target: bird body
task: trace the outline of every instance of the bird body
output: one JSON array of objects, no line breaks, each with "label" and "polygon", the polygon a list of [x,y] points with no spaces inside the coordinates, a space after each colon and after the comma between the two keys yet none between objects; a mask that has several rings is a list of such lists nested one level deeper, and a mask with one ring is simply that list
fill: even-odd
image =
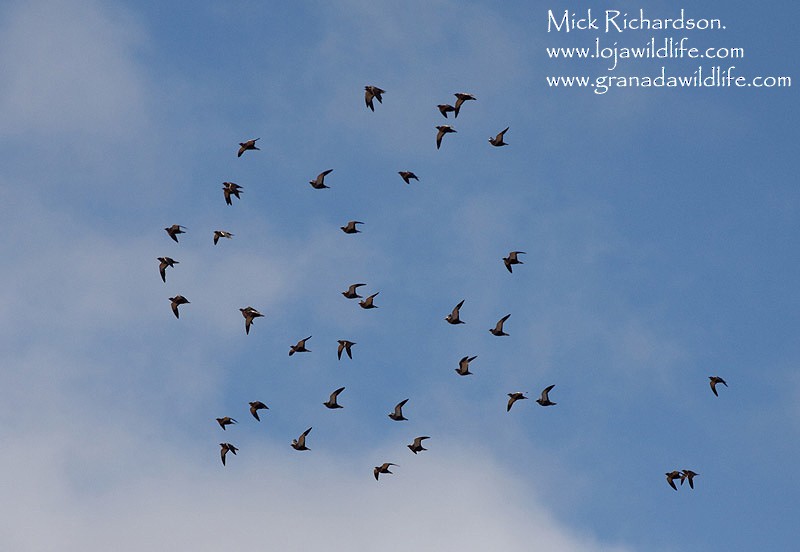
[{"label": "bird body", "polygon": [[458,132],[449,125],[440,125],[436,127],[438,131],[436,138],[436,144],[438,150],[440,148],[443,136],[448,133],[453,133]]},{"label": "bird body", "polygon": [[413,172],[409,171],[399,171],[398,174],[399,174],[406,184],[410,184],[410,180],[413,179],[419,181],[419,179]]},{"label": "bird body", "polygon": [[422,446],[422,441],[431,437],[427,436],[419,436],[414,439],[412,443],[406,446],[415,454],[419,453],[417,452],[428,450]]},{"label": "bird body", "polygon": [[447,113],[453,112],[455,111],[455,107],[449,104],[438,104],[437,107],[441,114],[446,118],[448,118]]},{"label": "bird body", "polygon": [[357,283],[349,286],[348,290],[341,292],[343,296],[349,299],[361,298],[362,296],[358,295],[356,289],[367,284],[362,283]]},{"label": "bird body", "polygon": [[249,335],[250,326],[255,318],[259,317],[263,317],[264,315],[254,308],[248,305],[247,307],[239,309],[245,319],[245,324],[246,334]]},{"label": "bird body", "polygon": [[693,488],[693,478],[699,474],[688,469],[684,469],[681,474],[680,479],[681,485],[683,485],[684,481],[688,479],[689,485],[692,490]]},{"label": "bird body", "polygon": [[237,157],[241,157],[244,152],[248,150],[261,150],[256,146],[256,142],[261,138],[259,138],[248,140],[239,144],[240,147],[237,154]]},{"label": "bird body", "polygon": [[374,467],[373,472],[375,479],[379,481],[379,474],[389,474],[393,473],[387,469],[391,466],[398,466],[395,464],[387,462],[379,466]]},{"label": "bird body", "polygon": [[343,408],[342,406],[337,403],[338,396],[345,388],[345,387],[341,387],[333,391],[330,395],[329,400],[322,404],[330,409],[334,409]]},{"label": "bird body", "polygon": [[409,399],[405,399],[396,405],[393,411],[387,415],[393,420],[398,421],[404,421],[408,419],[403,416],[402,407],[406,404]]},{"label": "bird body", "polygon": [[377,99],[379,103],[382,103],[382,95],[385,91],[376,86],[368,85],[365,88],[365,102],[366,106],[374,112],[374,106],[373,99]]},{"label": "bird body", "polygon": [[171,308],[176,318],[179,318],[179,313],[178,309],[179,305],[186,304],[190,303],[186,298],[181,295],[177,295],[168,299],[171,301]]},{"label": "bird body", "polygon": [[351,360],[352,358],[351,347],[357,343],[346,340],[338,340],[338,346],[337,355],[339,360],[341,360],[342,354],[345,351],[347,355]]},{"label": "bird body", "polygon": [[310,427],[300,435],[297,439],[293,439],[291,445],[294,449],[299,451],[310,450],[305,444],[306,437],[312,429],[312,427]]},{"label": "bird body", "polygon": [[677,491],[677,487],[674,482],[676,479],[680,479],[681,475],[680,471],[674,470],[666,473],[666,479],[668,483],[673,489]]},{"label": "bird body", "polygon": [[229,451],[235,455],[239,449],[233,445],[229,443],[220,443],[221,450],[220,451],[222,463],[224,467],[226,464],[226,456]]},{"label": "bird body", "polygon": [[727,387],[727,384],[723,378],[716,376],[709,376],[710,384],[711,389],[715,396],[718,396],[718,391],[717,393],[716,385],[721,383]]},{"label": "bird body", "polygon": [[444,319],[451,324],[463,324],[464,322],[460,320],[460,308],[464,305],[465,300],[461,300],[453,309],[451,313]]},{"label": "bird body", "polygon": [[258,421],[260,421],[260,418],[258,414],[258,410],[263,409],[269,409],[267,405],[260,401],[253,401],[249,402],[250,412],[254,418]]},{"label": "bird body", "polygon": [[166,267],[174,267],[175,264],[179,264],[179,262],[169,257],[159,257],[156,259],[160,261],[159,267],[159,271],[162,281],[166,282]]},{"label": "bird body", "polygon": [[460,376],[473,375],[469,370],[469,363],[478,357],[476,356],[468,357],[470,356],[466,356],[461,358],[459,362],[459,367],[455,370]]},{"label": "bird body", "polygon": [[518,255],[526,253],[522,251],[512,251],[508,253],[508,257],[504,257],[503,259],[505,266],[510,273],[513,273],[511,266],[518,264],[525,264],[518,259]]},{"label": "bird body", "polygon": [[173,240],[177,243],[179,243],[177,236],[179,234],[185,233],[184,231],[186,227],[177,224],[173,224],[173,225],[164,229]]},{"label": "bird body", "polygon": [[501,318],[493,329],[489,329],[489,332],[496,336],[507,336],[510,334],[505,333],[503,329],[504,322],[510,317],[510,313]]},{"label": "bird body", "polygon": [[489,141],[492,146],[498,147],[508,145],[508,144],[504,142],[504,134],[510,129],[507,126],[503,131],[499,132],[495,137],[489,137]]},{"label": "bird body", "polygon": [[334,169],[329,169],[324,171],[317,176],[315,180],[308,181],[312,187],[316,189],[320,189],[329,188],[329,186],[325,185],[324,182],[325,176],[331,173]]},{"label": "bird body", "polygon": [[224,198],[227,205],[232,205],[231,195],[232,195],[239,199],[240,199],[240,193],[242,193],[242,187],[235,183],[231,182],[223,182],[223,188]]},{"label": "bird body", "polygon": [[512,393],[508,393],[509,399],[507,405],[507,413],[511,409],[514,403],[518,400],[528,399],[523,392],[516,392]]},{"label": "bird body", "polygon": [[470,100],[476,100],[475,96],[468,93],[458,92],[454,94],[457,99],[454,108],[455,112],[453,116],[457,118],[461,107],[464,102]]},{"label": "bird body", "polygon": [[542,406],[550,406],[558,404],[550,401],[549,396],[549,392],[555,387],[555,383],[545,388],[542,392],[540,398],[535,401]]},{"label": "bird body", "polygon": [[222,429],[225,430],[227,425],[238,423],[236,420],[228,416],[227,416],[220,418],[216,418],[216,420]]},{"label": "bird body", "polygon": [[359,221],[351,220],[344,226],[340,227],[344,233],[349,234],[360,233],[361,231],[357,229],[356,224],[365,224]]},{"label": "bird body", "polygon": [[359,305],[364,309],[379,308],[373,304],[375,297],[381,292],[377,292],[369,296],[365,300],[359,301]]},{"label": "bird body", "polygon": [[213,234],[213,241],[215,245],[217,244],[220,238],[223,238],[230,239],[234,236],[232,233],[222,230],[215,230]]},{"label": "bird body", "polygon": [[295,353],[308,352],[312,352],[305,347],[305,342],[313,336],[307,336],[309,337],[299,340],[297,344],[290,347],[289,356],[291,356]]}]

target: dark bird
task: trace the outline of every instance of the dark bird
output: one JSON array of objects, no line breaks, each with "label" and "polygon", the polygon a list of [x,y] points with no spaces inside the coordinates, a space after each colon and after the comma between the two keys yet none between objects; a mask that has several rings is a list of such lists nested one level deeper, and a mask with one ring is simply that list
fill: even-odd
[{"label": "dark bird", "polygon": [[249,335],[250,327],[254,319],[259,317],[263,317],[264,315],[254,308],[250,306],[239,309],[245,319],[245,324],[246,334]]},{"label": "dark bird", "polygon": [[490,137],[489,140],[490,144],[496,147],[504,146],[509,144],[504,142],[503,138],[505,133],[510,129],[507,126],[504,130],[499,133],[494,137]]},{"label": "dark bird", "polygon": [[458,114],[463,103],[468,100],[477,100],[472,94],[459,92],[454,94],[457,99],[454,107],[454,111],[455,111],[454,115],[457,119]]},{"label": "dark bird", "polygon": [[362,296],[358,295],[356,289],[367,284],[362,283],[357,283],[349,286],[348,290],[341,292],[343,296],[349,299],[361,298]]},{"label": "dark bird", "polygon": [[173,224],[173,225],[165,229],[169,236],[177,243],[179,243],[177,236],[179,234],[186,233],[182,230],[186,229],[186,227],[177,224]]},{"label": "dark bird", "polygon": [[555,405],[558,403],[551,402],[549,398],[549,392],[555,387],[555,383],[545,388],[542,392],[540,398],[535,401],[542,406],[550,406]]},{"label": "dark bird", "polygon": [[385,91],[375,86],[367,85],[365,88],[365,105],[369,108],[374,112],[373,98],[378,100],[382,104],[382,95]]},{"label": "dark bird", "polygon": [[169,257],[159,257],[156,259],[160,261],[159,268],[159,272],[163,281],[166,282],[166,267],[174,267],[175,264],[179,264],[179,262]]},{"label": "dark bird", "polygon": [[437,149],[439,149],[442,141],[443,136],[448,133],[456,133],[457,131],[448,125],[440,125],[436,127],[438,131],[436,138],[436,143]]},{"label": "dark bird", "polygon": [[228,416],[227,416],[220,418],[216,418],[216,420],[222,429],[225,430],[227,425],[238,423],[236,420]]},{"label": "dark bird", "polygon": [[242,143],[239,143],[240,147],[238,151],[237,157],[241,157],[244,152],[248,150],[261,150],[254,143],[261,138],[255,138],[257,139],[252,139]]},{"label": "dark bird", "polygon": [[349,234],[360,233],[361,231],[357,229],[356,224],[365,224],[359,221],[351,220],[344,226],[340,227],[344,233]]},{"label": "dark bird", "polygon": [[673,489],[677,491],[677,487],[673,481],[681,478],[681,473],[676,470],[664,474],[666,475],[666,479],[668,483]]},{"label": "dark bird", "polygon": [[324,171],[317,176],[315,180],[308,181],[312,187],[316,189],[320,189],[329,188],[329,186],[325,185],[324,182],[325,176],[333,171],[333,169],[329,169]]},{"label": "dark bird", "polygon": [[238,199],[240,199],[240,193],[242,193],[242,187],[235,183],[231,182],[223,182],[223,190],[225,202],[229,205],[232,205],[231,195],[235,196]]},{"label": "dark bird", "polygon": [[217,244],[220,238],[224,238],[231,239],[233,236],[233,234],[229,232],[222,230],[215,230],[213,234],[213,241],[215,245]]},{"label": "dark bird", "polygon": [[221,460],[224,466],[226,463],[226,456],[229,451],[235,455],[239,449],[233,445],[229,443],[220,443],[221,451],[220,450]]},{"label": "dark bird", "polygon": [[459,362],[459,367],[455,370],[459,375],[464,376],[473,374],[469,370],[469,363],[474,360],[477,356],[468,357],[470,356],[466,356],[461,358]]},{"label": "dark bird", "polygon": [[693,488],[693,478],[699,474],[690,470],[684,469],[680,477],[681,486],[682,484],[683,486],[684,480],[688,479],[689,485],[692,490]]},{"label": "dark bird", "polygon": [[365,300],[359,301],[359,305],[363,308],[366,309],[379,308],[373,304],[374,298],[381,292],[377,292],[369,296]]},{"label": "dark bird", "polygon": [[176,318],[179,318],[179,313],[178,309],[179,305],[186,304],[190,303],[186,298],[181,295],[177,295],[168,299],[171,301],[171,308]]},{"label": "dark bird", "polygon": [[717,393],[716,385],[720,383],[726,386],[727,388],[727,383],[721,377],[715,376],[709,376],[710,384],[711,389],[715,396],[718,396],[718,391]]},{"label": "dark bird", "polygon": [[422,446],[422,441],[431,437],[427,436],[420,436],[415,438],[412,444],[406,446],[415,454],[419,453],[417,452],[428,450]]},{"label": "dark bird", "polygon": [[465,300],[463,300],[457,304],[449,315],[445,319],[448,323],[453,324],[463,324],[464,322],[460,320],[460,310]]},{"label": "dark bird", "polygon": [[346,387],[340,387],[331,393],[328,401],[322,404],[330,409],[334,409],[343,408],[342,406],[338,404],[337,400],[338,396]]},{"label": "dark bird", "polygon": [[525,251],[512,251],[508,253],[508,257],[504,257],[503,259],[505,266],[510,273],[514,273],[511,267],[511,265],[521,264],[525,264],[517,258],[519,254],[525,254]]},{"label": "dark bird", "polygon": [[510,410],[514,403],[518,400],[529,399],[525,396],[523,392],[515,392],[513,393],[508,393],[509,399],[507,405],[507,412]]},{"label": "dark bird", "polygon": [[296,450],[302,451],[307,450],[311,450],[305,446],[305,441],[306,437],[312,429],[312,427],[310,427],[300,435],[297,439],[293,439],[291,446]]},{"label": "dark bird", "polygon": [[306,338],[299,340],[296,345],[290,347],[289,356],[291,356],[295,353],[307,352],[311,352],[310,350],[306,349],[305,345],[306,341],[313,336],[309,336]]},{"label": "dark bird", "polygon": [[338,340],[338,348],[337,355],[339,360],[341,360],[343,350],[345,353],[346,351],[347,356],[352,359],[351,347],[357,343],[346,340]]},{"label": "dark bird", "polygon": [[456,111],[455,110],[455,109],[452,105],[446,104],[438,104],[437,107],[442,115],[446,118],[448,118],[447,113]]},{"label": "dark bird", "polygon": [[258,414],[258,410],[263,409],[269,409],[267,405],[260,401],[253,401],[249,402],[250,412],[254,418],[258,421],[260,421],[260,418]]},{"label": "dark bird", "polygon": [[402,413],[402,407],[406,404],[409,399],[405,399],[396,405],[393,412],[389,413],[388,416],[393,420],[398,421],[402,421],[407,420]]},{"label": "dark bird", "polygon": [[398,173],[405,182],[406,184],[410,184],[410,180],[413,179],[419,181],[419,179],[413,172],[409,171],[399,171]]},{"label": "dark bird", "polygon": [[510,316],[510,314],[507,314],[498,321],[494,329],[489,329],[489,332],[496,336],[506,336],[510,335],[503,331],[503,327],[504,323]]},{"label": "dark bird", "polygon": [[387,469],[391,466],[398,466],[395,464],[386,462],[379,466],[374,467],[373,471],[375,479],[379,481],[379,474],[389,474],[393,473]]}]

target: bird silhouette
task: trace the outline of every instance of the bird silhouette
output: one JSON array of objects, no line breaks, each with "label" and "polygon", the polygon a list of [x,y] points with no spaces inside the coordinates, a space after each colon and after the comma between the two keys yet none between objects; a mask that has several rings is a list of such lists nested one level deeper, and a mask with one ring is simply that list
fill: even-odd
[{"label": "bird silhouette", "polygon": [[510,129],[507,126],[503,131],[499,132],[495,137],[489,137],[489,141],[492,146],[498,147],[508,145],[504,140],[504,134]]},{"label": "bird silhouette", "polygon": [[406,404],[409,399],[405,399],[397,404],[392,412],[388,414],[391,419],[397,421],[404,421],[408,419],[403,416],[402,407]]},{"label": "bird silhouette", "polygon": [[717,393],[716,385],[721,383],[727,387],[727,383],[721,377],[715,376],[709,376],[710,384],[711,389],[715,396],[718,396],[718,391]]},{"label": "bird silhouette", "polygon": [[668,483],[673,489],[677,491],[677,487],[673,480],[680,479],[681,475],[680,471],[674,470],[666,473],[666,479]]},{"label": "bird silhouette", "polygon": [[501,318],[493,329],[489,329],[489,332],[496,336],[508,336],[509,334],[504,332],[503,328],[504,322],[510,317],[510,313]]},{"label": "bird silhouette", "polygon": [[453,112],[455,111],[455,107],[449,104],[438,104],[437,107],[441,114],[446,118],[448,117],[447,113]]},{"label": "bird silhouette", "polygon": [[399,174],[406,184],[410,184],[410,180],[413,179],[419,181],[419,179],[413,172],[409,171],[399,171],[398,174]]},{"label": "bird silhouette", "polygon": [[179,264],[179,262],[169,257],[159,257],[156,259],[160,261],[159,268],[159,272],[161,276],[163,282],[166,282],[166,267],[174,267],[175,264]]},{"label": "bird silhouette", "polygon": [[680,477],[681,486],[685,482],[683,481],[688,479],[689,485],[692,490],[693,488],[693,478],[699,474],[688,469],[684,469]]},{"label": "bird silhouette", "polygon": [[242,193],[242,187],[235,183],[231,182],[223,182],[223,192],[225,201],[227,205],[232,205],[231,195],[232,195],[239,199],[240,199],[240,193]]},{"label": "bird silhouette", "polygon": [[171,238],[177,243],[179,243],[177,236],[179,234],[186,233],[183,231],[186,227],[177,224],[173,224],[173,225],[164,229]]},{"label": "bird silhouette", "polygon": [[181,295],[177,295],[168,299],[171,301],[171,308],[176,318],[179,318],[179,313],[178,309],[179,305],[186,304],[190,303],[186,298]]},{"label": "bird silhouette", "polygon": [[239,309],[245,319],[245,326],[246,334],[249,335],[250,326],[256,318],[265,316],[251,306],[247,306],[247,307]]},{"label": "bird silhouette", "polygon": [[381,292],[376,292],[365,299],[359,302],[359,304],[363,309],[367,309],[378,308],[377,306],[373,304],[375,297]]},{"label": "bird silhouette", "polygon": [[465,300],[461,300],[453,309],[452,311],[445,319],[448,323],[453,324],[463,324],[464,322],[460,320],[460,309],[463,305]]},{"label": "bird silhouette", "polygon": [[238,423],[236,420],[228,416],[227,416],[220,418],[216,418],[216,420],[222,429],[225,430],[227,425]]},{"label": "bird silhouette", "polygon": [[340,227],[344,233],[349,234],[360,233],[361,231],[357,229],[356,224],[365,224],[359,221],[351,220],[344,226]]},{"label": "bird silhouette", "polygon": [[459,362],[459,367],[455,370],[459,375],[464,376],[473,374],[469,370],[469,363],[474,360],[477,356],[468,357],[470,356],[466,356],[461,358]]},{"label": "bird silhouette", "polygon": [[330,409],[334,409],[343,408],[342,406],[337,403],[338,396],[346,387],[341,387],[333,391],[330,395],[329,400],[323,403],[326,407]]},{"label": "bird silhouette", "polygon": [[241,157],[244,152],[248,150],[261,150],[256,146],[256,142],[261,138],[259,138],[248,140],[239,144],[240,147],[237,154],[237,157]]},{"label": "bird silhouette", "polygon": [[373,99],[377,99],[379,103],[382,103],[382,95],[385,91],[375,86],[367,85],[365,88],[365,105],[369,108],[374,112],[374,106]]},{"label": "bird silhouette", "polygon": [[549,393],[555,386],[554,384],[545,388],[542,392],[540,398],[535,401],[542,406],[550,406],[558,404],[550,401],[549,397]]},{"label": "bird silhouette", "polygon": [[367,284],[362,283],[357,283],[349,286],[348,290],[341,292],[343,296],[349,299],[362,298],[362,296],[358,295],[356,289]]},{"label": "bird silhouette", "polygon": [[220,449],[221,460],[224,467],[226,464],[226,456],[229,451],[235,455],[239,449],[233,445],[229,443],[220,443],[221,451]]},{"label": "bird silhouette", "polygon": [[508,257],[504,257],[503,259],[505,266],[510,273],[513,273],[512,265],[521,264],[525,264],[518,259],[518,255],[526,253],[522,251],[512,251],[508,253]]},{"label": "bird silhouette", "polygon": [[217,244],[220,238],[225,238],[230,239],[234,236],[232,233],[222,230],[215,230],[213,234],[213,241],[215,245]]},{"label": "bird silhouette", "polygon": [[313,336],[307,336],[309,337],[299,340],[297,344],[290,347],[289,356],[291,356],[295,353],[307,352],[311,352],[311,350],[308,350],[305,345],[306,341]]},{"label": "bird silhouette", "polygon": [[454,108],[455,113],[454,114],[454,118],[458,116],[461,107],[464,102],[470,100],[476,100],[475,96],[468,93],[458,92],[454,94],[457,99]]},{"label": "bird silhouette", "polygon": [[258,421],[260,421],[260,418],[258,414],[258,410],[263,409],[269,409],[267,405],[260,401],[253,401],[249,402],[250,412],[254,418]]},{"label": "bird silhouette", "polygon": [[329,188],[329,186],[325,185],[324,182],[325,176],[331,173],[334,169],[329,169],[324,171],[317,176],[315,180],[308,181],[312,187],[316,189],[320,189]]},{"label": "bird silhouette", "polygon": [[341,360],[343,350],[345,353],[346,351],[347,356],[352,359],[351,347],[357,343],[346,340],[338,340],[338,346],[337,355],[339,360]]},{"label": "bird silhouette", "polygon": [[312,427],[310,427],[300,435],[297,439],[293,439],[291,446],[296,450],[302,451],[306,450],[310,450],[305,444],[306,437],[312,429]]},{"label": "bird silhouette", "polygon": [[419,436],[414,439],[412,443],[406,446],[415,454],[419,453],[417,452],[428,450],[422,446],[422,441],[431,437],[427,436]]}]

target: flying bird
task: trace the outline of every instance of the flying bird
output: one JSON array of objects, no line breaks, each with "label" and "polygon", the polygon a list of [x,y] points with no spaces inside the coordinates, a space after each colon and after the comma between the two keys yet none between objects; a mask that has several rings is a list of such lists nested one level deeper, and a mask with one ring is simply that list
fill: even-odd
[{"label": "flying bird", "polygon": [[381,292],[377,292],[369,296],[365,300],[359,301],[359,305],[363,308],[366,309],[379,308],[373,304],[374,298]]},{"label": "flying bird", "polygon": [[221,460],[223,465],[226,465],[226,456],[229,451],[235,455],[239,449],[233,445],[229,443],[220,443],[221,451],[220,449]]},{"label": "flying bird", "polygon": [[509,144],[504,142],[503,138],[505,133],[510,129],[507,126],[503,131],[499,132],[495,137],[490,137],[489,140],[490,144],[496,147],[504,146]]},{"label": "flying bird", "polygon": [[453,324],[463,324],[464,322],[460,320],[460,310],[465,300],[462,300],[457,304],[449,315],[445,319],[448,323]]},{"label": "flying bird", "polygon": [[369,108],[374,112],[373,98],[378,100],[379,103],[382,103],[382,95],[385,91],[375,86],[367,85],[365,88],[365,105]]},{"label": "flying bird", "polygon": [[507,413],[511,409],[514,403],[518,400],[528,399],[523,392],[516,392],[512,393],[508,393],[509,399],[507,405]]},{"label": "flying bird", "polygon": [[683,486],[684,480],[688,479],[689,485],[692,490],[693,488],[693,478],[699,474],[690,470],[684,469],[680,477],[681,486],[682,484]]},{"label": "flying bird", "polygon": [[397,464],[390,463],[386,462],[379,466],[374,467],[373,471],[375,479],[379,481],[379,474],[389,474],[393,473],[387,469],[391,466],[397,466]]},{"label": "flying bird", "polygon": [[507,336],[510,334],[505,333],[503,329],[504,322],[510,317],[510,313],[501,318],[493,329],[489,329],[489,332],[496,336]]},{"label": "flying bird", "polygon": [[666,473],[666,479],[668,483],[673,489],[677,491],[677,487],[673,481],[681,478],[681,473],[676,470]]},{"label": "flying bird", "polygon": [[228,416],[227,416],[220,418],[216,418],[216,420],[222,429],[225,430],[227,425],[238,423],[236,420]]},{"label": "flying bird", "polygon": [[291,446],[296,450],[302,451],[307,450],[311,450],[305,446],[305,441],[306,437],[312,429],[312,427],[310,427],[300,435],[297,439],[293,439]]},{"label": "flying bird", "polygon": [[710,384],[711,389],[715,396],[718,396],[718,391],[717,393],[716,385],[720,383],[726,386],[727,388],[727,383],[721,377],[715,376],[709,376]]},{"label": "flying bird", "polygon": [[309,336],[306,338],[299,340],[296,345],[290,347],[289,356],[291,356],[295,353],[307,352],[311,352],[310,350],[306,349],[305,345],[306,341],[313,336]]},{"label": "flying bird", "polygon": [[337,400],[338,396],[346,387],[340,387],[331,393],[328,401],[322,404],[330,409],[334,409],[343,408],[342,406],[338,404]]},{"label": "flying bird", "polygon": [[405,182],[406,184],[410,184],[410,180],[413,179],[419,181],[419,179],[413,172],[409,171],[399,171],[398,173]]},{"label": "flying bird", "polygon": [[217,244],[220,238],[224,238],[231,239],[233,236],[233,234],[229,232],[222,230],[215,230],[213,234],[213,241],[215,245]]},{"label": "flying bird", "polygon": [[240,199],[240,193],[242,193],[242,187],[235,183],[231,182],[223,182],[223,188],[224,198],[227,205],[232,205],[231,195],[235,196],[238,199]]},{"label": "flying bird", "polygon": [[449,125],[440,125],[436,127],[438,131],[436,138],[436,144],[438,150],[440,148],[443,136],[448,133],[454,133],[458,132]]},{"label": "flying bird", "polygon": [[535,401],[543,407],[550,406],[558,404],[550,401],[549,396],[549,392],[555,387],[555,383],[545,388],[542,392],[540,398]]},{"label": "flying bird", "polygon": [[179,262],[169,257],[159,257],[156,259],[160,261],[159,268],[159,272],[163,281],[166,282],[166,267],[174,267],[175,264],[179,264]]},{"label": "flying bird", "polygon": [[442,115],[446,118],[448,117],[446,113],[454,112],[456,108],[451,105],[447,104],[438,104],[437,107]]},{"label": "flying bird", "polygon": [[344,233],[349,234],[360,233],[361,231],[357,229],[356,224],[365,224],[359,221],[351,220],[344,226],[340,227]]},{"label": "flying bird", "polygon": [[261,150],[255,144],[260,138],[252,139],[239,144],[240,147],[237,154],[237,157],[241,157],[244,152],[248,150]]},{"label": "flying bird", "polygon": [[342,354],[345,351],[347,355],[351,360],[352,358],[351,347],[357,343],[346,340],[338,340],[338,348],[337,355],[339,360],[341,360]]},{"label": "flying bird", "polygon": [[389,413],[388,415],[392,420],[399,421],[403,421],[408,419],[403,416],[402,407],[406,404],[409,399],[405,399],[396,405],[393,412]]},{"label": "flying bird", "polygon": [[246,334],[249,335],[250,327],[256,317],[263,317],[264,315],[254,308],[250,306],[239,309],[245,319],[245,324]]},{"label": "flying bird", "polygon": [[417,452],[428,450],[422,446],[422,441],[431,437],[427,436],[419,436],[414,439],[412,444],[406,446],[415,454],[419,453]]},{"label": "flying bird", "polygon": [[504,257],[503,259],[505,266],[510,273],[513,273],[511,266],[518,264],[525,264],[518,259],[518,255],[526,253],[523,251],[512,251],[508,253],[508,257]]},{"label": "flying bird", "polygon": [[250,412],[254,418],[258,421],[260,421],[260,418],[258,414],[258,410],[263,409],[270,409],[267,405],[260,401],[253,401],[249,402]]},{"label": "flying bird", "polygon": [[466,356],[461,358],[459,362],[459,367],[455,370],[459,375],[464,376],[473,374],[469,370],[469,363],[474,360],[477,356],[468,357],[470,356]]},{"label": "flying bird", "polygon": [[179,313],[178,309],[179,305],[186,304],[190,303],[186,298],[181,295],[177,295],[168,299],[171,301],[171,308],[176,318],[179,318]]},{"label": "flying bird", "polygon": [[324,171],[317,176],[315,180],[308,181],[312,187],[316,189],[320,189],[329,188],[329,186],[325,185],[324,182],[325,176],[332,172],[334,169],[329,169]]},{"label": "flying bird", "polygon": [[341,292],[343,296],[349,299],[361,298],[362,296],[358,295],[356,289],[367,284],[362,283],[357,283],[349,286],[348,290]]},{"label": "flying bird", "polygon": [[457,119],[458,114],[463,103],[468,100],[477,100],[472,94],[460,92],[456,92],[458,93],[454,93],[457,99],[454,107],[454,111],[455,111],[454,115]]},{"label": "flying bird", "polygon": [[173,224],[173,225],[164,229],[173,240],[177,243],[179,243],[177,236],[179,234],[186,233],[182,230],[186,229],[186,227],[177,224]]}]

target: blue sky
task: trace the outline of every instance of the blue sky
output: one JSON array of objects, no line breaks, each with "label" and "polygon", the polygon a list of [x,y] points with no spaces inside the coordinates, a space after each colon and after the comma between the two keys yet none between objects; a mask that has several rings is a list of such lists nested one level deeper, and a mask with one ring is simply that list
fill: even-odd
[{"label": "blue sky", "polygon": [[[65,2],[7,2],[0,9],[0,190],[6,231],[0,336],[5,354],[0,406],[6,450],[2,458],[5,493],[0,540],[19,551],[209,549],[257,546],[294,551],[327,545],[355,550],[448,549],[476,550],[651,551],[790,549],[800,536],[793,520],[800,484],[792,475],[800,457],[798,248],[800,196],[796,188],[797,94],[795,89],[619,89],[600,96],[586,89],[548,89],[545,75],[604,74],[601,63],[547,60],[545,46],[589,46],[596,34],[547,35],[547,10],[572,9],[570,3],[458,2],[220,3]],[[686,11],[724,20],[726,31],[690,34],[694,44],[745,48],[746,58],[729,62],[746,75],[795,75],[800,7],[784,1],[742,7],[708,1]],[[593,4],[593,9],[645,10],[652,17],[674,17],[680,7],[669,1]],[[668,488],[663,473],[688,468],[699,473],[694,490]],[[455,120],[444,121],[435,105],[454,102],[457,90],[475,94]],[[357,281],[380,308],[366,311],[339,294]],[[363,87],[371,83],[387,91],[374,113],[364,107]],[[239,308],[249,304],[263,312],[246,336]],[[243,185],[242,199],[225,206],[222,181]],[[661,63],[629,61],[617,74],[648,73]],[[639,45],[655,33],[642,31],[614,37],[622,45]],[[511,249],[528,252],[510,275],[501,260]],[[337,339],[354,340],[353,359],[336,360]],[[464,326],[449,326],[443,319],[462,298]],[[156,257],[166,255],[180,261],[161,282]],[[241,450],[222,468],[218,443],[231,442]],[[405,447],[416,435],[429,435],[427,450],[415,456]],[[550,383],[555,407],[543,409],[532,400]],[[289,442],[311,426],[307,452],[292,451]],[[261,150],[236,157],[239,141],[258,137]],[[530,398],[506,413],[507,392],[528,391]],[[458,129],[435,149],[435,126],[447,123]],[[191,300],[174,319],[167,298],[179,293]],[[405,397],[407,422],[393,422],[385,415]],[[400,465],[376,484],[371,468],[387,461]],[[253,399],[270,405],[258,424],[246,410]],[[177,222],[189,228],[176,245],[162,229]],[[340,385],[342,410],[328,411],[321,404]],[[697,61],[668,60],[668,69],[690,75]],[[328,190],[314,190],[306,182],[329,168]],[[309,353],[287,356],[289,346],[310,334]],[[486,140],[507,126],[507,148],[491,148]],[[464,379],[453,372],[464,355],[477,356]],[[507,338],[486,331],[508,312]],[[727,379],[717,398],[707,386],[710,374]],[[365,222],[357,236],[338,230],[350,219]],[[227,414],[240,422],[223,432],[213,419]],[[219,228],[235,234],[214,247],[211,234]],[[396,173],[411,169],[421,178],[407,186]]]}]

